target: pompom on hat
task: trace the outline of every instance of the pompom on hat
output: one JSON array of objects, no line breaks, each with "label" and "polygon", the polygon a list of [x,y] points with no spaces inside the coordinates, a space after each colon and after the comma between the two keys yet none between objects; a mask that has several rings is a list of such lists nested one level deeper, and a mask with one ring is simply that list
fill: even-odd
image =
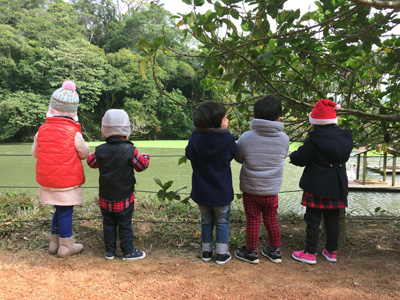
[{"label": "pompom on hat", "polygon": [[338,122],[337,116],[336,114],[336,110],[338,110],[342,107],[331,100],[323,99],[318,102],[315,105],[310,115],[309,114],[309,119],[310,123],[316,125],[320,125],[337,124]]},{"label": "pompom on hat", "polygon": [[102,119],[102,123],[101,132],[103,137],[107,138],[114,135],[124,136],[127,138],[129,137],[131,128],[130,120],[128,114],[124,110],[120,109],[111,109],[106,111],[106,112]]},{"label": "pompom on hat", "polygon": [[79,101],[79,96],[76,91],[76,86],[74,82],[70,81],[65,81],[62,85],[62,87],[56,90],[52,95],[50,100],[49,109],[45,117],[53,117],[60,116],[69,117],[77,121],[78,121],[77,113]]}]

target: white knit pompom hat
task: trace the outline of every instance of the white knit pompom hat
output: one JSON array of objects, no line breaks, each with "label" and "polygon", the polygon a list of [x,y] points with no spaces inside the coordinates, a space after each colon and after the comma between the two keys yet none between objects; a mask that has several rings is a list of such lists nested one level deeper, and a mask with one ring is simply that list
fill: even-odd
[{"label": "white knit pompom hat", "polygon": [[130,134],[131,127],[130,120],[128,114],[124,110],[120,109],[111,109],[107,111],[102,119],[102,123],[101,132],[103,137],[107,138],[114,135],[126,136],[127,139]]},{"label": "white knit pompom hat", "polygon": [[74,82],[70,81],[65,81],[62,85],[62,87],[58,89],[53,93],[51,97],[48,111],[45,117],[52,117],[61,116],[73,118],[77,123],[78,119],[77,113],[79,102],[79,96],[76,91],[76,86]]}]

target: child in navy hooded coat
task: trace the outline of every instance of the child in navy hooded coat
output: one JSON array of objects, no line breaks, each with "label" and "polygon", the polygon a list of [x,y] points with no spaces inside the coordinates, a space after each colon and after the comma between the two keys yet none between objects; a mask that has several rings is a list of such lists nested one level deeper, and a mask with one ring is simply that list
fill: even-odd
[{"label": "child in navy hooded coat", "polygon": [[233,200],[233,196],[232,177],[230,164],[235,155],[236,147],[235,139],[228,129],[228,121],[225,108],[220,104],[213,102],[203,102],[195,109],[193,117],[194,125],[194,129],[185,152],[186,157],[190,160],[193,169],[191,198],[197,203],[201,214],[202,261],[210,261],[213,254],[213,235],[214,227],[216,227],[216,250],[217,254],[216,263],[222,265],[231,259],[228,246],[230,210],[230,204]]}]

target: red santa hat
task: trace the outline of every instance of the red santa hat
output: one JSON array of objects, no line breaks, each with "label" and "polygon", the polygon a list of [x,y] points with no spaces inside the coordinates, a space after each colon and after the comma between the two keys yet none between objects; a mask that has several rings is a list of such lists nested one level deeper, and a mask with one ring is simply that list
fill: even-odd
[{"label": "red santa hat", "polygon": [[338,124],[337,123],[337,119],[336,110],[338,110],[342,107],[331,100],[323,99],[318,102],[317,102],[309,116],[309,120],[311,124],[318,125]]}]

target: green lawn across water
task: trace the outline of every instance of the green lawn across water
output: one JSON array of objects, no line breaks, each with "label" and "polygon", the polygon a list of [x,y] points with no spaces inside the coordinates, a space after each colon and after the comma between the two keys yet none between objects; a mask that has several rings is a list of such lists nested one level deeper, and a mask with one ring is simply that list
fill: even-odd
[{"label": "green lawn across water", "polygon": [[[137,148],[163,148],[167,149],[170,148],[179,149],[183,149],[187,146],[188,142],[188,140],[157,140],[139,141],[131,140]],[[295,143],[291,143],[290,146],[289,151],[291,152],[296,150],[302,143],[296,142]],[[88,142],[87,144],[92,147],[95,147],[99,145],[104,143],[104,141],[100,141],[102,142]]]},{"label": "green lawn across water", "polygon": [[[183,149],[187,146],[188,142],[188,140],[157,140],[139,141],[131,140],[131,142],[133,142],[136,147],[141,148],[167,148]],[[102,141],[98,142],[88,142],[87,144],[92,147],[95,147],[101,144],[105,143],[105,141]]]}]

